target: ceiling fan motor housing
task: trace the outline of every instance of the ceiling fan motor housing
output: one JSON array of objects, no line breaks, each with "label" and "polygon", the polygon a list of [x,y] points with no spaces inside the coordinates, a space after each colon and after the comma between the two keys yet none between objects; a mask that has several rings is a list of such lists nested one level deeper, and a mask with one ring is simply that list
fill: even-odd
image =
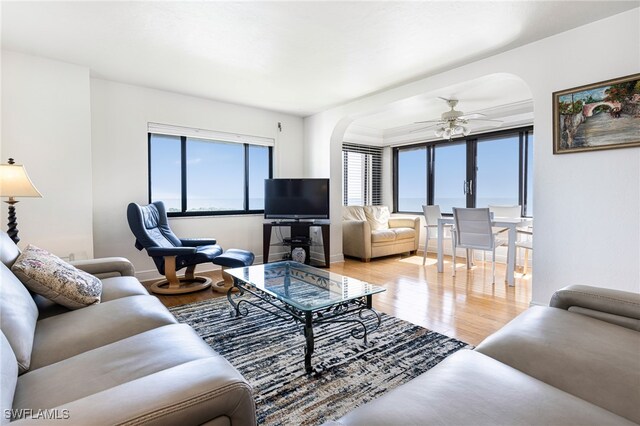
[{"label": "ceiling fan motor housing", "polygon": [[454,110],[453,110],[442,113],[441,117],[443,121],[454,121],[458,119],[459,117],[463,115],[463,112]]},{"label": "ceiling fan motor housing", "polygon": [[442,113],[441,118],[444,121],[456,121],[459,117],[463,115],[463,112],[455,110],[455,108],[458,104],[458,100],[454,99],[448,99],[447,103],[451,109],[452,110]]}]

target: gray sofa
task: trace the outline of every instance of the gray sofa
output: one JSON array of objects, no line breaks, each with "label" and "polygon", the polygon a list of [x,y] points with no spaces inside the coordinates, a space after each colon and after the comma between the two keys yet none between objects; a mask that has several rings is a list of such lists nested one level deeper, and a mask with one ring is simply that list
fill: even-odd
[{"label": "gray sofa", "polygon": [[461,350],[421,376],[369,403],[357,408],[332,424],[349,425],[624,425],[640,423],[640,294],[583,286],[570,286],[555,293],[549,307],[532,307],[483,342],[474,350]]},{"label": "gray sofa", "polygon": [[178,323],[168,310],[133,277],[133,267],[126,259],[113,258],[75,263],[77,267],[102,278],[103,290],[101,303],[72,311],[29,292],[9,269],[21,252],[3,231],[0,235],[0,308],[1,392],[2,424],[29,424],[34,423],[49,424],[54,418],[66,424],[91,425],[111,424],[252,425],[256,423],[254,399],[250,385],[224,358],[213,351],[189,326]]}]

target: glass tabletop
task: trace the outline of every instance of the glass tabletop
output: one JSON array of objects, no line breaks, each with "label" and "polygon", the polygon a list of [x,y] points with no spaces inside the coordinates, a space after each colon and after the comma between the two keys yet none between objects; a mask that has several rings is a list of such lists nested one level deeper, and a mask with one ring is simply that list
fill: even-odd
[{"label": "glass tabletop", "polygon": [[340,303],[386,291],[386,289],[358,280],[296,262],[285,261],[231,269],[224,271],[234,277],[302,311],[313,311],[335,305]]}]

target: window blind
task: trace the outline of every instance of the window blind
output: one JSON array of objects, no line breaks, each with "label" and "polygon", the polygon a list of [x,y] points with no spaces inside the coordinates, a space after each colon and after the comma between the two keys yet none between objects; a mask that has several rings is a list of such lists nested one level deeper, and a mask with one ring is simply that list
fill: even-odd
[{"label": "window blind", "polygon": [[383,148],[371,146],[348,143],[343,143],[342,149],[343,153],[343,205],[378,205],[382,204],[381,193],[382,156]]},{"label": "window blind", "polygon": [[185,136],[190,138],[194,138],[237,143],[254,145],[269,146],[271,147],[275,145],[275,140],[272,138],[231,133],[179,126],[148,122],[148,132],[154,134],[158,134],[176,136]]}]

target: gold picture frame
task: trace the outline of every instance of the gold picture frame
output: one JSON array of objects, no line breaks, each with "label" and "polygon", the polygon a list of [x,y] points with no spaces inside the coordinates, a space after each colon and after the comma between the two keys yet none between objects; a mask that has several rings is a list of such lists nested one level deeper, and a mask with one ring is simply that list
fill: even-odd
[{"label": "gold picture frame", "polygon": [[553,104],[553,154],[559,154],[619,148],[640,147],[640,73],[628,76],[555,92],[552,96]]}]

